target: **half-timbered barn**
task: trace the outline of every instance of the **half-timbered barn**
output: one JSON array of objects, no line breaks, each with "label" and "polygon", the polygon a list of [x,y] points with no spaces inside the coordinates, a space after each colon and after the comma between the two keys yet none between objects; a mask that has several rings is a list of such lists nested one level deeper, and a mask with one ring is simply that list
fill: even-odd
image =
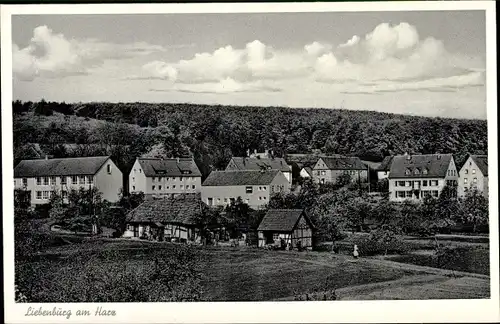
[{"label": "half-timbered barn", "polygon": [[313,239],[314,226],[304,211],[300,209],[271,209],[266,214],[259,225],[258,230],[259,247],[274,246],[285,246],[290,247],[293,249],[299,248],[306,249],[312,249],[313,245]]},{"label": "half-timbered barn", "polygon": [[199,231],[196,227],[196,218],[201,212],[203,202],[197,197],[189,195],[180,195],[162,199],[148,200],[144,202],[127,215],[127,227],[123,236],[128,237],[142,239],[162,241],[191,242],[200,242],[201,239]]}]

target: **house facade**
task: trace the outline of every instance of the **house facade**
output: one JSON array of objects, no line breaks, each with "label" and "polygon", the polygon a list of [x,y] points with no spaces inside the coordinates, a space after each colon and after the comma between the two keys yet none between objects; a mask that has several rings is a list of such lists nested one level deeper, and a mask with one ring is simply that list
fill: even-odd
[{"label": "house facade", "polygon": [[282,243],[294,249],[299,247],[311,250],[313,246],[312,236],[313,238],[314,226],[304,211],[300,209],[271,209],[266,214],[259,225],[258,230],[258,247],[273,246],[280,246]]},{"label": "house facade", "polygon": [[177,195],[177,196],[145,201],[127,215],[126,228],[123,237],[128,238],[161,241],[172,241],[184,243],[191,242],[201,243],[201,237],[196,225],[196,217],[200,214],[203,203],[194,195]]},{"label": "house facade", "polygon": [[300,177],[304,179],[310,179],[312,177],[313,171],[311,167],[303,167],[300,171]]},{"label": "house facade", "polygon": [[468,191],[472,189],[476,189],[484,194],[485,197],[488,197],[489,192],[488,173],[488,164],[487,155],[470,155],[460,170],[460,176],[457,189],[459,197],[464,197]]},{"label": "house facade", "polygon": [[383,160],[380,165],[376,170],[377,174],[377,180],[379,181],[385,179],[387,179],[389,176],[391,164],[392,164],[393,156],[386,156]]},{"label": "house facade", "polygon": [[259,153],[256,153],[250,157],[233,157],[229,162],[225,170],[227,171],[248,170],[260,171],[261,170],[280,170],[290,184],[292,183],[292,170],[291,166],[287,164],[283,158],[270,157],[266,157],[266,155],[256,155]]},{"label": "house facade", "polygon": [[459,178],[457,169],[452,154],[432,154],[430,155],[410,155],[394,156],[391,166],[389,176],[389,197],[391,201],[400,202],[407,200],[419,201],[427,195],[437,198],[446,185],[456,186]]},{"label": "house facade", "polygon": [[67,198],[69,191],[83,187],[87,189],[96,187],[102,194],[102,198],[110,202],[115,202],[119,200],[119,195],[123,185],[122,173],[108,155],[98,157],[83,157],[73,158],[51,159],[23,160],[18,163],[14,169],[14,185],[15,189],[22,189],[30,192],[31,200],[32,205],[43,204],[48,203],[53,193],[57,191],[62,195],[63,199]]},{"label": "house facade", "polygon": [[242,201],[253,208],[260,208],[268,203],[272,194],[280,192],[290,192],[290,184],[281,171],[277,170],[262,170],[262,171],[248,170],[244,171],[213,171],[203,183],[201,193],[201,198],[203,202],[209,206],[224,206],[228,205],[239,197],[241,197]]},{"label": "house facade", "polygon": [[161,158],[137,158],[129,175],[129,192],[134,193],[143,192],[146,199],[159,198],[181,194],[195,194],[201,192],[201,173],[196,164],[192,158],[163,159]]},{"label": "house facade", "polygon": [[368,183],[369,169],[359,158],[355,157],[333,156],[321,156],[312,169],[312,178],[314,182],[322,184],[329,183],[336,183],[338,177],[345,174],[350,176],[352,182],[358,181],[361,183]]}]

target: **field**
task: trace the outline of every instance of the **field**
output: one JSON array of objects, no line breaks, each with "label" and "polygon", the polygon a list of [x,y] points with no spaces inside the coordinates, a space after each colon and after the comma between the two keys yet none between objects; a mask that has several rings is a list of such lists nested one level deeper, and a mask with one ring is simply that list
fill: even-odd
[{"label": "field", "polygon": [[[194,247],[193,251],[197,261],[197,270],[201,273],[200,282],[202,288],[199,300],[220,301],[248,301],[293,300],[294,296],[336,290],[339,299],[485,298],[489,296],[489,290],[487,276],[467,276],[462,274],[455,278],[447,270],[438,269],[432,270],[414,265],[369,258],[354,260],[347,256],[321,252],[309,252],[267,251],[251,248]],[[154,243],[119,240],[107,240],[99,239],[80,242],[63,241],[62,245],[49,247],[33,261],[19,263],[17,271],[38,279],[30,283],[30,290],[33,301],[45,302],[96,301],[100,298],[104,301],[133,301],[135,297],[141,301],[148,301],[150,291],[140,289],[134,293],[130,292],[136,282],[152,268],[156,259],[169,257],[176,245],[167,243]],[[422,293],[422,287],[427,287],[428,293]]]}]

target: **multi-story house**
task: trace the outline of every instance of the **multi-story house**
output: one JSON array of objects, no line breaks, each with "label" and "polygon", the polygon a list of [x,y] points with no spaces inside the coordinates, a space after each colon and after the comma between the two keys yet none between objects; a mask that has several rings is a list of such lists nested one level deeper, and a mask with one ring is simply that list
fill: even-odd
[{"label": "multi-story house", "polygon": [[102,198],[111,202],[115,202],[119,200],[119,195],[123,185],[122,173],[108,155],[99,157],[89,157],[67,158],[27,160],[21,160],[14,169],[14,181],[15,189],[22,189],[31,192],[31,203],[34,205],[48,203],[54,190],[59,192],[65,200],[69,191],[73,189],[78,189],[83,186],[88,189],[94,187],[98,189],[102,194]]},{"label": "multi-story house", "polygon": [[203,183],[201,193],[201,200],[209,206],[224,206],[229,204],[241,196],[242,201],[253,208],[258,208],[267,204],[272,194],[280,192],[290,192],[290,184],[281,171],[277,170],[253,170],[235,171],[232,170],[228,171],[213,171]]},{"label": "multi-story house", "polygon": [[261,153],[255,153],[249,157],[233,157],[229,162],[226,168],[226,171],[237,170],[277,170],[281,171],[290,184],[292,183],[292,170],[291,166],[287,164],[285,160],[282,158],[273,157],[268,155],[264,155]]},{"label": "multi-story house", "polygon": [[388,178],[389,176],[391,164],[392,164],[393,156],[386,156],[376,170],[377,174],[377,180],[382,180]]},{"label": "multi-story house", "polygon": [[476,189],[482,192],[486,198],[489,194],[488,177],[488,162],[487,155],[470,155],[460,170],[460,177],[458,185],[458,195],[462,197],[466,195],[467,191],[471,189]]},{"label": "multi-story house", "polygon": [[418,201],[427,195],[437,198],[446,185],[456,186],[458,179],[458,173],[452,154],[411,155],[394,156],[391,166],[389,176],[389,196],[391,201],[401,202],[407,199]]},{"label": "multi-story house", "polygon": [[333,156],[320,156],[312,170],[312,177],[314,182],[322,184],[329,183],[336,183],[338,177],[345,174],[350,176],[352,183],[356,181],[362,183],[368,182],[369,168],[357,157]]},{"label": "multi-story house", "polygon": [[146,199],[157,198],[174,196],[180,194],[193,194],[201,192],[201,173],[195,162],[192,158],[176,158],[172,159],[152,158],[137,158],[129,174],[129,192],[134,193],[143,192]]}]

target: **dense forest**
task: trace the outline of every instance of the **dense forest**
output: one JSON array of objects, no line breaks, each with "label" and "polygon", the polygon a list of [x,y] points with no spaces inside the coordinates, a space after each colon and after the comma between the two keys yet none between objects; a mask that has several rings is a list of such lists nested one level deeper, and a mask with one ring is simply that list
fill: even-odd
[{"label": "dense forest", "polygon": [[43,101],[37,102],[13,102],[14,157],[15,163],[24,158],[37,158],[39,154],[32,144],[36,144],[44,154],[60,157],[111,154],[126,175],[136,157],[144,154],[174,156],[193,156],[205,178],[211,170],[225,167],[231,156],[243,156],[248,149],[271,150],[278,156],[294,153],[310,153],[318,150],[325,154],[353,155],[369,161],[380,161],[387,155],[408,153],[412,154],[453,153],[459,166],[469,153],[487,154],[487,121],[481,120],[431,118],[374,112],[331,109],[305,109],[274,107],[255,107],[215,106],[191,104],[135,103],[102,103],[98,102],[69,104]]}]

